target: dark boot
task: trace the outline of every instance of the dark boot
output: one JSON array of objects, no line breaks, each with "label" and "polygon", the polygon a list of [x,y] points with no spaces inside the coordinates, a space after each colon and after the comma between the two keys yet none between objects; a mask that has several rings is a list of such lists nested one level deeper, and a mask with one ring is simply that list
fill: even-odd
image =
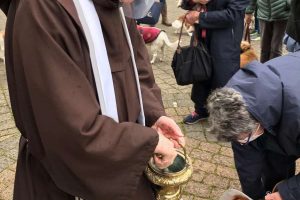
[{"label": "dark boot", "polygon": [[161,12],[162,18],[162,24],[166,26],[171,26],[171,24],[168,20],[167,13],[167,6],[166,1],[163,5]]}]

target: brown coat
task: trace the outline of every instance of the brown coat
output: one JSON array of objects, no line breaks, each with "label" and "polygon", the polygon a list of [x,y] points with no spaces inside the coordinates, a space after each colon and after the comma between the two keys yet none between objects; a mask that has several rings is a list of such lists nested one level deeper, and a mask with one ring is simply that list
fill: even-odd
[{"label": "brown coat", "polygon": [[[97,100],[87,44],[72,0],[11,0],[8,13],[6,35],[6,54],[8,82],[13,112],[17,126],[22,134],[16,176],[14,196],[14,200],[62,200],[73,199],[75,195],[88,200],[140,200],[153,199],[153,193],[149,183],[144,176],[143,172],[157,144],[158,139],[157,134],[153,129],[142,126],[136,123],[140,109],[134,74],[128,47],[122,27],[118,11],[118,0],[94,0],[99,18],[101,22],[110,62],[116,95],[120,123],[116,123],[110,118],[102,115]],[[133,20],[127,20],[135,51],[143,97],[147,126],[151,126],[159,117],[165,114],[162,103],[160,91],[155,82],[145,46]]]}]

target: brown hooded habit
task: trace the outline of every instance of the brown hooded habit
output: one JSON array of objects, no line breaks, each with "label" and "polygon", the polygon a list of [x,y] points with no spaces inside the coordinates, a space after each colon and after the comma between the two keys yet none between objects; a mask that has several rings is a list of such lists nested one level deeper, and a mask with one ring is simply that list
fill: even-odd
[{"label": "brown hooded habit", "polygon": [[108,54],[115,89],[117,106],[120,124],[102,114],[98,103],[87,44],[72,0],[7,0],[0,4],[2,9],[7,11],[6,46],[6,54],[7,76],[13,112],[17,126],[22,135],[20,145],[15,184],[14,200],[74,200],[74,195],[87,200],[153,200],[153,193],[150,184],[144,176],[143,172],[157,144],[158,135],[153,129],[149,128],[160,116],[165,115],[161,99],[160,91],[155,83],[147,52],[142,39],[136,28],[134,20],[127,20],[135,52],[142,92],[147,128],[136,123],[140,111],[139,100],[128,46],[119,15],[117,0],[94,0],[96,9],[100,20]]}]

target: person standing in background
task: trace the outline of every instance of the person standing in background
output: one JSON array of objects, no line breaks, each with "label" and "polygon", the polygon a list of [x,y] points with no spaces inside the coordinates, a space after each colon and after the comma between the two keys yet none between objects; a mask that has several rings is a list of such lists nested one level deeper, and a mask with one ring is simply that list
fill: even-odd
[{"label": "person standing in background", "polygon": [[[184,137],[176,123],[165,115],[160,90],[155,82],[146,47],[136,27],[135,19],[127,18],[122,22],[120,5],[134,0],[73,0],[1,0],[0,7],[7,15],[5,46],[7,78],[12,110],[17,127],[21,133],[14,189],[14,200],[72,200],[76,199],[95,200],[117,200],[132,199],[155,200],[155,192],[152,185],[143,173],[150,159],[153,158],[157,167],[165,168],[171,165],[177,154],[175,148],[179,141],[184,146]],[[118,120],[105,114],[105,110],[100,106],[102,100],[97,95],[97,80],[94,76],[89,39],[90,37],[84,30],[84,17],[76,10],[80,1],[86,3],[80,7],[90,10],[94,20],[101,29],[96,34],[104,43],[95,43],[106,57],[108,64],[100,63],[98,68],[105,77],[111,76],[111,81],[104,82],[106,88],[114,87],[110,91],[116,96],[114,105],[108,103],[108,107],[116,109]],[[133,48],[132,57],[124,30],[128,30]],[[143,123],[138,123],[143,109]],[[133,56],[137,65],[135,69],[132,60]],[[104,66],[109,68],[103,71]]]},{"label": "person standing in background", "polygon": [[[194,124],[208,117],[207,109],[205,108],[206,100],[211,90],[224,86],[231,77],[240,67],[240,43],[242,39],[244,24],[245,8],[249,5],[249,0],[184,0],[181,7],[189,11],[186,16],[187,22],[195,26],[195,32],[199,41],[203,40],[207,44],[208,50],[212,58],[213,70],[213,74],[211,80],[193,84],[191,98],[195,105],[195,111],[190,114],[183,119],[183,122],[187,124]],[[207,10],[203,12],[196,11],[194,10],[196,3],[206,7]]]},{"label": "person standing in background", "polygon": [[162,0],[160,1],[162,4],[162,8],[161,12],[162,20],[162,24],[166,26],[171,26],[171,23],[169,22],[167,8],[167,4],[166,0]]},{"label": "person standing in background", "polygon": [[282,55],[282,48],[283,44],[282,42],[286,28],[288,18],[290,14],[290,0],[250,0],[250,3],[246,10],[246,22],[250,24],[255,9],[257,9],[257,18],[259,19],[259,23],[261,39],[261,56],[260,61],[263,63],[271,59]]},{"label": "person standing in background", "polygon": [[263,64],[256,61],[251,62],[244,68],[240,70],[232,77],[224,88],[218,89],[213,92],[208,99],[208,108],[210,115],[209,119],[211,132],[217,134],[218,139],[232,142],[235,164],[239,177],[243,192],[255,200],[300,200],[300,173],[295,175],[296,164],[295,161],[300,158],[300,81],[299,77],[300,71],[300,0],[292,0],[291,15],[288,21],[287,28],[287,47],[290,52],[289,54],[272,59]]}]

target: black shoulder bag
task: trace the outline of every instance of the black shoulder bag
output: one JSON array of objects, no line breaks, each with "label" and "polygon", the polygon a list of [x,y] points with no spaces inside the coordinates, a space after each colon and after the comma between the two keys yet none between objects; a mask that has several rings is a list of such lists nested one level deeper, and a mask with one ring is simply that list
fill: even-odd
[{"label": "black shoulder bag", "polygon": [[204,41],[198,41],[196,32],[194,32],[194,36],[192,40],[191,45],[182,47],[180,45],[180,41],[185,20],[184,18],[180,32],[178,45],[177,49],[174,54],[172,63],[171,65],[178,85],[186,85],[206,81],[210,79],[212,75],[212,65],[211,56],[209,55],[207,47]]}]

